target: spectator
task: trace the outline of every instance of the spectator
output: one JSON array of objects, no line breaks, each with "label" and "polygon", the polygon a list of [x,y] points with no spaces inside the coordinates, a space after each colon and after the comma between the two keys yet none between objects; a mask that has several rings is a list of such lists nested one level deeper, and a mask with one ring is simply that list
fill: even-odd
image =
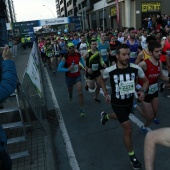
[{"label": "spectator", "polygon": [[[13,93],[16,88],[17,82],[17,78],[15,66],[14,62],[11,59],[12,55],[8,46],[6,46],[3,51],[2,56],[3,58],[1,66],[1,72],[0,89],[0,103],[1,103]],[[11,170],[12,168],[12,163],[11,159],[8,154],[5,150],[7,139],[6,135],[0,124],[0,160],[1,164],[0,165],[0,169],[5,170]]]}]

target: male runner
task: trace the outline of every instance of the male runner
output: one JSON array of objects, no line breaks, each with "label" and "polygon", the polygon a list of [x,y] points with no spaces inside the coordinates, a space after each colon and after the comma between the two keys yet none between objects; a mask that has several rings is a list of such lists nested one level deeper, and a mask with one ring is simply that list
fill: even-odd
[{"label": "male runner", "polygon": [[80,111],[80,116],[85,116],[84,109],[84,99],[82,90],[81,75],[80,71],[79,62],[85,67],[84,62],[82,58],[79,53],[75,52],[75,47],[73,43],[68,43],[67,46],[68,47],[67,50],[68,51],[64,56],[59,64],[58,69],[58,71],[66,72],[65,76],[65,80],[68,90],[69,95],[69,99],[72,100],[73,85],[77,85],[76,86],[78,93],[79,97]]},{"label": "male runner", "polygon": [[[149,87],[147,90],[147,94],[144,101],[142,101],[142,106],[145,116],[146,121],[145,122],[144,126],[141,127],[142,132],[146,134],[148,132],[147,128],[151,123],[157,116],[158,108],[158,79],[169,82],[170,78],[163,75],[162,68],[160,61],[160,57],[162,50],[162,48],[161,43],[155,40],[156,41],[151,41],[148,46],[148,47],[151,57],[148,59],[139,63],[138,65],[142,68],[145,73],[145,74],[149,81]],[[140,82],[139,80],[139,84],[143,84]]]},{"label": "male runner", "polygon": [[106,65],[103,60],[101,56],[101,54],[97,49],[97,43],[96,39],[91,39],[90,44],[90,49],[84,53],[83,57],[86,63],[86,85],[91,89],[95,89],[95,93],[94,100],[95,102],[100,103],[100,101],[97,97],[100,91],[100,85],[99,81],[101,74],[100,70],[99,65],[103,65],[101,66],[106,67]]},{"label": "male runner", "polygon": [[[143,89],[141,89],[137,92],[138,96],[138,100],[143,101],[145,96],[144,91],[147,89],[148,85],[148,81],[143,71],[139,66],[132,63],[129,63],[130,55],[130,49],[128,45],[126,44],[120,44],[116,49],[116,51],[117,63],[114,65],[105,69],[102,76],[100,80],[100,83],[104,92],[106,101],[110,103],[111,101],[112,108],[114,112],[114,113],[110,114],[110,115],[103,112],[101,114],[101,123],[104,125],[107,120],[108,122],[108,119],[118,119],[122,127],[124,132],[123,135],[124,139],[124,143],[130,157],[130,162],[132,165],[134,169],[140,169],[142,166],[140,162],[137,159],[134,152],[132,145],[132,130],[131,123],[129,119],[129,115],[131,111],[133,103],[133,99],[135,91],[135,84],[137,80],[138,76],[139,77],[143,80]],[[111,100],[106,88],[105,80],[103,79],[110,79],[111,89],[112,89]]]}]

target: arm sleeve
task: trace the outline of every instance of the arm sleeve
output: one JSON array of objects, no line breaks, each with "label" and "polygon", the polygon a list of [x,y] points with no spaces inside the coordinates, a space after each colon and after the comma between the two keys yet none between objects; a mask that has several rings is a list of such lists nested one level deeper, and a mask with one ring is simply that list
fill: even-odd
[{"label": "arm sleeve", "polygon": [[18,81],[16,70],[15,63],[11,60],[4,60],[2,63],[2,71],[0,85],[0,102],[2,102],[7,98],[15,91],[17,84],[17,79]]},{"label": "arm sleeve", "polygon": [[69,70],[69,69],[64,67],[65,63],[64,61],[60,61],[59,65],[57,70],[60,72],[68,72]]}]

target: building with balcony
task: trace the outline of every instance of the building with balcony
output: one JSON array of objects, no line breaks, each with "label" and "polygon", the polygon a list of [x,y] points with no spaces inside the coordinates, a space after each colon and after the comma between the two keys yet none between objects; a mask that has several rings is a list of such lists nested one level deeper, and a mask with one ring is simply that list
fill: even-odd
[{"label": "building with balcony", "polygon": [[115,0],[92,0],[94,1],[86,0],[79,0],[75,1],[75,5],[74,7],[74,2],[67,0],[65,0],[66,4],[64,10],[64,5],[62,11],[67,11],[66,14],[68,15],[64,15],[64,12],[62,16],[76,16],[76,11],[75,13],[74,9],[77,9],[77,15],[82,17],[82,26],[84,25],[83,29],[88,28],[92,29],[95,28],[115,28],[115,29],[123,27],[133,27],[138,28],[142,27],[142,22],[143,18],[148,17],[150,17],[150,15],[165,14],[170,15],[169,9],[168,7],[169,1],[167,0],[161,0],[157,1],[153,0],[118,0],[119,13],[117,13],[116,2]]}]

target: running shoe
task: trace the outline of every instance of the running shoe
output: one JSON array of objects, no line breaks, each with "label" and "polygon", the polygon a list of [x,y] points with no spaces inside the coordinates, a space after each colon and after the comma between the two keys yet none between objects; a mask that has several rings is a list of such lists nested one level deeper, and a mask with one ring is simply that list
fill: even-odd
[{"label": "running shoe", "polygon": [[105,111],[101,112],[101,124],[104,125],[105,125],[105,124],[108,120],[107,116],[106,118],[107,114],[104,112]]},{"label": "running shoe", "polygon": [[135,155],[131,156],[130,157],[130,163],[132,164],[133,168],[133,169],[137,170],[142,168],[142,164],[138,161]]},{"label": "running shoe", "polygon": [[141,130],[144,134],[147,134],[148,132],[147,128],[144,128],[142,125]]},{"label": "running shoe", "polygon": [[153,120],[154,125],[155,124],[160,124],[159,120],[156,118]]},{"label": "running shoe", "polygon": [[102,102],[98,99],[96,98],[92,99],[95,101],[93,102],[100,103]]},{"label": "running shoe", "polygon": [[84,112],[84,110],[80,109],[80,117],[86,116]]},{"label": "running shoe", "polygon": [[159,87],[159,91],[162,92],[164,91],[164,87],[163,89],[164,84],[162,83],[160,83]]}]

